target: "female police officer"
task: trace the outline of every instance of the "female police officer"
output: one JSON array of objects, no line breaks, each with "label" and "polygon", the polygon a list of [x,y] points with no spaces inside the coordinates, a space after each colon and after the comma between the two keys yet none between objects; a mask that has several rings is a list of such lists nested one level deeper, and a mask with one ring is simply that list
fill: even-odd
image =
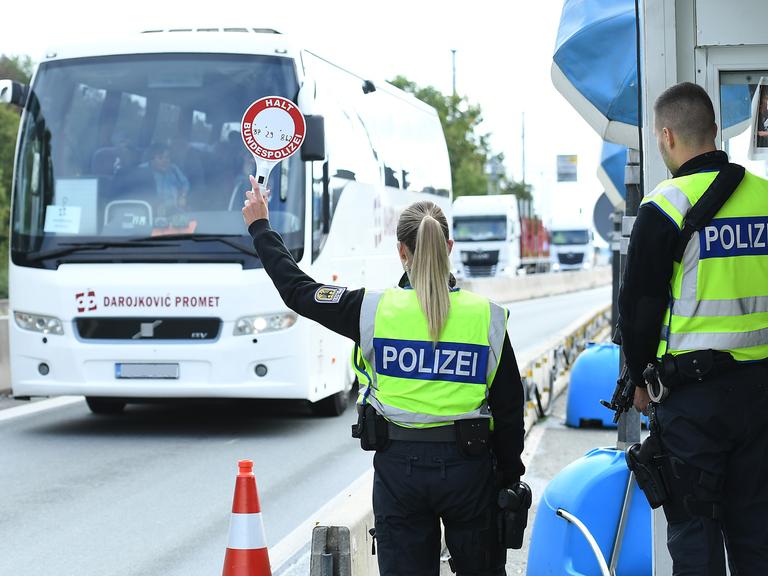
[{"label": "female police officer", "polygon": [[398,249],[405,271],[399,287],[379,292],[318,284],[299,269],[277,233],[269,227],[267,206],[253,177],[253,190],[247,192],[243,216],[265,269],[289,308],[356,342],[353,362],[360,384],[358,434],[365,449],[375,449],[373,503],[380,573],[384,576],[438,575],[439,569],[441,518],[453,566],[459,575],[503,575],[507,551],[498,534],[496,497],[498,488],[516,484],[524,470],[520,457],[523,445],[523,391],[514,354],[506,333],[507,311],[484,298],[451,286],[449,253],[452,246],[445,217],[439,207],[429,201],[416,202],[402,213],[397,228]]}]

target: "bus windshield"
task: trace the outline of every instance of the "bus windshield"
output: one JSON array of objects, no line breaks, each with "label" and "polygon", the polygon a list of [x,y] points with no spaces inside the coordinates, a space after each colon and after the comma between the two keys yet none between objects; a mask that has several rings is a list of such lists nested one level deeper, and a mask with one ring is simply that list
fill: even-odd
[{"label": "bus windshield", "polygon": [[505,216],[484,216],[462,217],[456,216],[453,220],[454,240],[458,242],[489,241],[500,241],[506,239],[506,229],[507,221]]},{"label": "bus windshield", "polygon": [[589,243],[589,231],[586,229],[581,229],[579,230],[559,230],[551,232],[551,244],[556,245],[585,245]]},{"label": "bus windshield", "polygon": [[[245,192],[250,186],[247,174],[255,174],[254,161],[240,139],[240,120],[249,103],[268,94],[296,99],[298,87],[293,60],[285,57],[219,54],[149,54],[72,59],[43,63],[37,72],[26,111],[17,160],[12,221],[12,259],[18,265],[52,267],[43,255],[57,255],[58,261],[87,254],[124,261],[154,261],[164,252],[193,262],[196,255],[208,261],[243,261],[250,251],[250,267],[259,266],[240,215]],[[305,200],[303,164],[296,155],[274,167],[269,182],[271,223],[298,259],[303,249]],[[81,245],[99,250],[77,250]]]}]

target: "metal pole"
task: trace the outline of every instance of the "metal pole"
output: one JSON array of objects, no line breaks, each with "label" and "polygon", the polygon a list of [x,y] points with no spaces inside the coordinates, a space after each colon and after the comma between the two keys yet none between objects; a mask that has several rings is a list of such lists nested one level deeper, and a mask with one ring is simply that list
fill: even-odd
[{"label": "metal pole", "polygon": [[611,217],[613,225],[610,248],[612,256],[612,295],[611,326],[617,326],[618,320],[618,296],[621,279],[620,273],[621,271],[620,264],[621,228],[623,212],[617,210],[613,212]]},{"label": "metal pole", "polygon": [[629,512],[632,499],[634,484],[634,473],[630,471],[618,526],[613,548],[610,559],[609,570],[611,574],[616,574],[624,537],[629,516]]},{"label": "metal pole", "polygon": [[[638,150],[628,148],[627,155],[627,164],[625,168],[626,203],[626,215],[622,221],[622,234],[620,250],[621,258],[620,267],[620,276],[623,277],[623,273],[626,262],[627,249],[632,228],[642,197],[640,166],[640,154]],[[618,450],[624,450],[632,444],[640,441],[640,433],[641,429],[640,414],[637,410],[631,409],[621,415],[618,424],[618,433],[617,446]],[[625,360],[622,352],[620,361],[623,365]]]},{"label": "metal pole", "polygon": [[451,49],[452,57],[452,93],[454,97],[457,95],[456,88],[456,49]]},{"label": "metal pole", "polygon": [[523,110],[522,115],[522,142],[521,151],[522,157],[521,161],[522,167],[522,182],[525,186],[526,178],[526,170],[525,147],[525,114]]}]

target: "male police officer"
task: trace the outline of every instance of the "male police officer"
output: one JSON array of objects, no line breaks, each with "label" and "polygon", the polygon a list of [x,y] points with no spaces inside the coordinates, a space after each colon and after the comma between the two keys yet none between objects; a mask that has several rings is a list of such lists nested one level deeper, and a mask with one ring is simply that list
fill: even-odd
[{"label": "male police officer", "polygon": [[[725,575],[724,536],[732,575],[747,576],[768,574],[768,328],[768,182],[728,162],[727,154],[715,148],[716,127],[713,106],[706,92],[696,84],[682,83],[665,90],[654,104],[654,130],[661,155],[674,177],[659,184],[642,202],[631,238],[619,300],[619,327],[630,376],[637,386],[634,402],[639,411],[649,410],[649,387],[656,401],[650,404],[652,436],[660,441],[663,456],[656,458],[666,498],[664,509],[668,522],[668,547],[674,561],[674,575]],[[697,232],[691,232],[692,209],[711,203],[718,194],[727,201]]]}]

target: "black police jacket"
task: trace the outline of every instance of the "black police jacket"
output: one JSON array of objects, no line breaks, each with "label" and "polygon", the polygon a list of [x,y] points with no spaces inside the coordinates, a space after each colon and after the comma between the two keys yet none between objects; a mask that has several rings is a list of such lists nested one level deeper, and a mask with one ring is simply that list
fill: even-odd
[{"label": "black police jacket", "polygon": [[[647,364],[656,359],[663,319],[670,297],[670,285],[673,269],[674,252],[680,233],[676,225],[652,203],[646,203],[640,207],[632,232],[622,281],[618,298],[618,326],[622,340],[622,345],[630,375],[634,384],[646,387],[641,375]],[[727,153],[720,151],[712,151],[695,157],[684,163],[674,176],[678,177],[700,172],[718,170],[728,164]]]},{"label": "black police jacket", "polygon": [[[364,294],[364,289],[349,290],[343,287],[327,286],[317,282],[299,268],[277,232],[271,229],[267,220],[257,220],[250,225],[249,232],[253,238],[253,246],[259,255],[265,270],[272,280],[285,304],[293,311],[359,343],[360,310]],[[519,479],[525,470],[520,457],[523,449],[524,431],[524,395],[517,363],[508,335],[504,341],[501,360],[489,393],[489,405],[496,424],[491,444],[498,463],[498,469],[508,481]],[[401,278],[401,286],[406,278]]]}]

